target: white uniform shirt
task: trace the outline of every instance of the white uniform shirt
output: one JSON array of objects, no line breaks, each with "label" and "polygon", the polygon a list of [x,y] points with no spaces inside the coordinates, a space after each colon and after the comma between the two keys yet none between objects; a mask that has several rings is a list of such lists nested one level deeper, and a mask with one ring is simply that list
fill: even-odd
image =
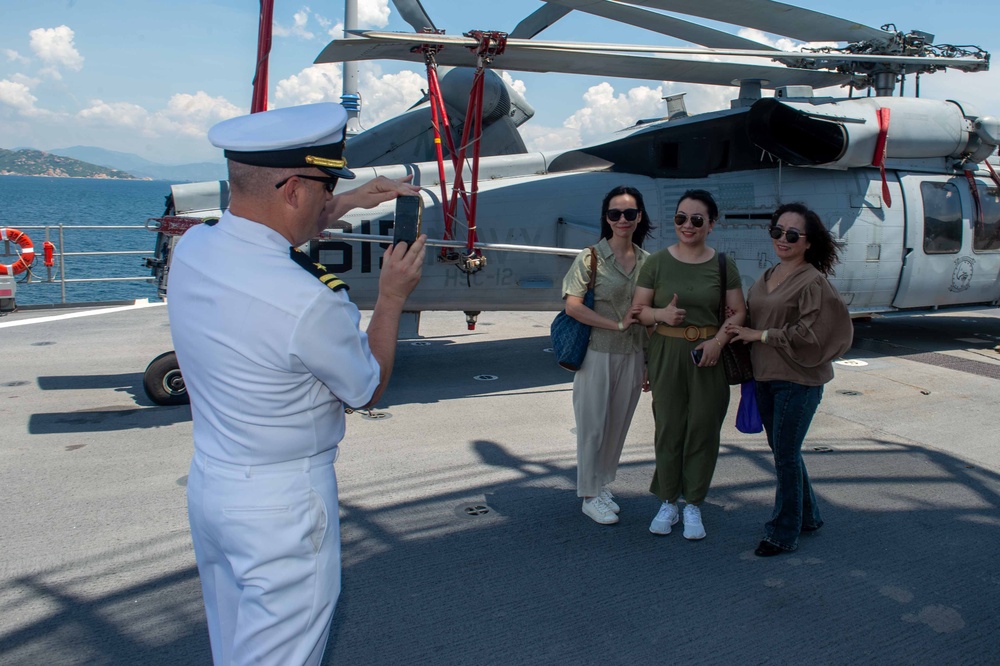
[{"label": "white uniform shirt", "polygon": [[192,406],[195,449],[208,456],[235,464],[267,464],[312,456],[336,447],[345,432],[344,405],[362,406],[371,398],[379,382],[380,368],[369,348],[367,335],[359,329],[360,315],[343,290],[334,292],[289,258],[289,241],[268,227],[226,212],[215,226],[199,225],[187,231],[175,249],[169,274],[168,309],[173,341]]}]

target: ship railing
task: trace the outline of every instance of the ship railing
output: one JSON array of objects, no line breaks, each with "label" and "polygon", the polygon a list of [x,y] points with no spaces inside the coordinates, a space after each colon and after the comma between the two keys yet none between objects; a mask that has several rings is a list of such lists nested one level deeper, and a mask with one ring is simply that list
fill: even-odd
[{"label": "ship railing", "polygon": [[[138,250],[79,251],[65,252],[64,230],[69,229],[74,232],[78,230],[134,230],[149,231],[145,225],[60,225],[18,225],[18,229],[25,232],[33,241],[36,257],[34,262],[22,279],[24,283],[60,284],[61,290],[61,303],[66,304],[66,285],[76,283],[127,282],[141,282],[152,283],[156,281],[152,275],[129,277],[100,277],[66,278],[66,258],[92,256],[135,255],[153,257],[154,251],[150,249]],[[44,253],[42,242],[50,242],[54,244],[53,252],[54,266],[44,265]],[[39,277],[39,268],[45,268],[45,279],[33,279]],[[39,236],[30,232],[44,231],[42,241],[37,240]],[[58,242],[52,241],[53,231],[58,238]]]}]

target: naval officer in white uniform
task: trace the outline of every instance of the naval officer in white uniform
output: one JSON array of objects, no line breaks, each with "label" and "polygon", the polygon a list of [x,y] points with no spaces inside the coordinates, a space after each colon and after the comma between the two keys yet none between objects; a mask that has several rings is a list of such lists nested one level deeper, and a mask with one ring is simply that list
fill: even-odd
[{"label": "naval officer in white uniform", "polygon": [[345,430],[344,405],[361,408],[377,402],[391,375],[402,307],[421,277],[425,237],[421,236],[408,251],[404,244],[385,250],[377,302],[366,333],[359,330],[359,311],[349,300],[345,285],[294,250],[353,207],[369,207],[418,189],[405,183],[381,178],[339,196],[332,193],[338,178],[354,178],[343,158],[346,112],[339,104],[323,103],[264,112],[223,121],[211,129],[208,139],[228,157],[231,197],[229,208],[216,224],[195,226],[182,237],[172,259],[168,298],[171,332],[193,410],[194,454],[187,486],[189,517],[215,664],[317,664],[322,660],[340,587],[340,543],[337,489],[333,464]]}]

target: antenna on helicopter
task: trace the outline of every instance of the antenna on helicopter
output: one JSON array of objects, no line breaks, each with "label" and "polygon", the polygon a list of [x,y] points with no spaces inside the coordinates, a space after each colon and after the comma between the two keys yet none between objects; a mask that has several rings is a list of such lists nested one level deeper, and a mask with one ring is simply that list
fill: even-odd
[{"label": "antenna on helicopter", "polygon": [[733,81],[733,85],[739,85],[739,93],[737,99],[731,101],[731,108],[748,108],[762,98],[762,89],[769,81],[762,79],[742,79],[744,80]]},{"label": "antenna on helicopter", "polygon": [[[348,136],[352,136],[364,131],[360,124],[361,100],[358,87],[358,62],[344,61],[343,66],[341,103],[349,115],[345,131]],[[345,0],[345,18],[344,23],[345,35],[351,35],[349,31],[358,29],[358,0]]]},{"label": "antenna on helicopter", "polygon": [[688,116],[685,100],[683,98],[687,94],[683,92],[666,96],[662,98],[667,106],[667,120],[678,120]]}]

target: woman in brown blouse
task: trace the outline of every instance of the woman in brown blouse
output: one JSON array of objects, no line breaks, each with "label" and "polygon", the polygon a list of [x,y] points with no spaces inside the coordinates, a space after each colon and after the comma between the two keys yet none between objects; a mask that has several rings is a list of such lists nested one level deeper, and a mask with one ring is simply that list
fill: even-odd
[{"label": "woman in brown blouse", "polygon": [[749,318],[753,328],[731,325],[725,328],[738,339],[750,343],[760,414],[774,458],[777,482],[773,515],[765,525],[765,536],[754,552],[765,558],[797,549],[800,532],[812,532],[824,525],[801,454],[804,437],[823,395],[823,385],[833,378],[832,360],[851,348],[853,329],[848,311],[840,296],[827,280],[838,260],[838,246],[815,212],[798,202],[780,206],[772,217],[769,232],[780,263],[768,270],[750,289],[748,295]]}]

